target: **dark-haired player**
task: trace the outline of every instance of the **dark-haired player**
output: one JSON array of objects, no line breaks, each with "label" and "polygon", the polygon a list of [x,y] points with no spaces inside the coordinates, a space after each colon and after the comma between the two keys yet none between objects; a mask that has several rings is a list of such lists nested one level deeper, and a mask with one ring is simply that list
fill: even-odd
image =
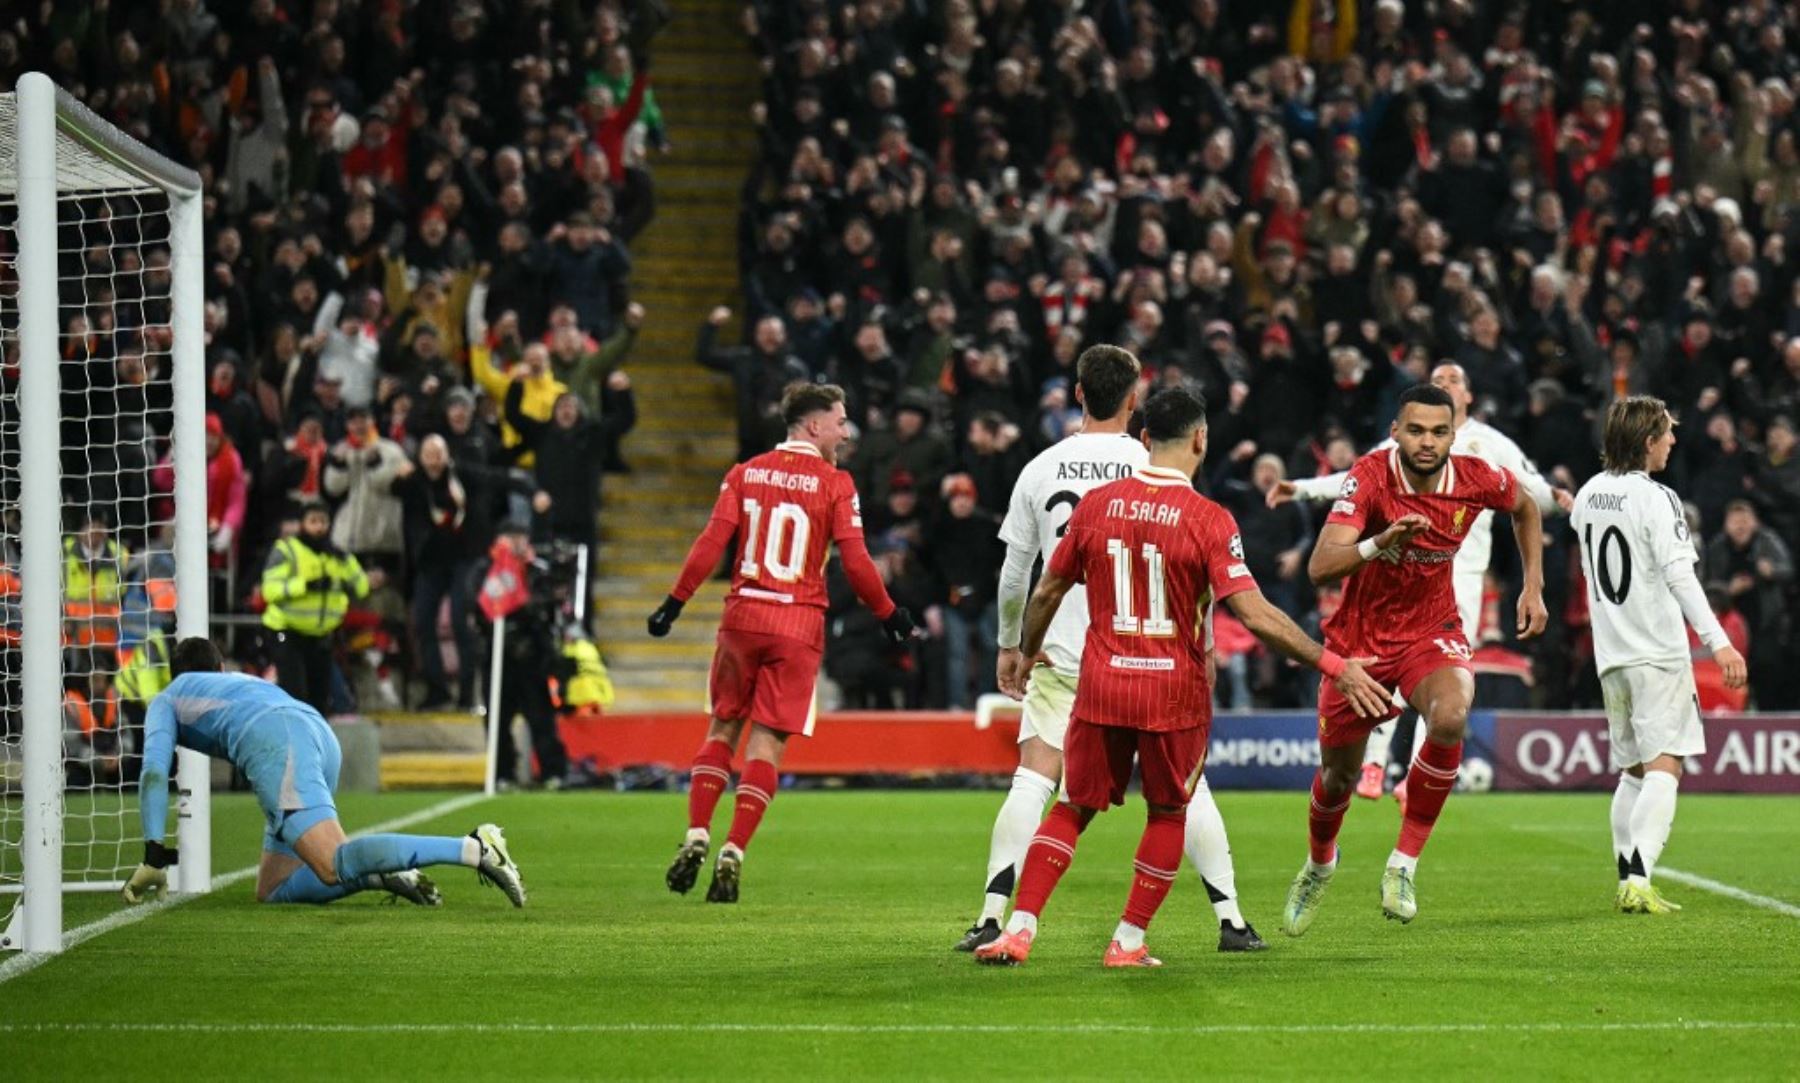
[{"label": "dark-haired player", "polygon": [[720,851],[706,899],[711,902],[736,902],[744,851],[777,791],[779,763],[788,737],[811,734],[814,722],[814,693],[823,652],[827,595],[824,571],[829,547],[835,542],[850,584],[898,644],[913,634],[911,618],[890,599],[865,545],[858,499],[851,477],[835,465],[837,449],[849,435],[842,388],[798,383],[787,388],[781,407],[789,438],[774,449],[733,467],[726,475],[709,522],[693,544],[671,593],[647,621],[651,636],[666,636],[685,604],[720,562],[734,534],[738,540],[732,583],[725,602],[709,683],[712,723],[690,770],[689,829],[665,878],[669,889],[684,894],[692,888],[708,854],[712,814],[730,779],[731,759],[748,722],[749,733],[728,841]]},{"label": "dark-haired player", "polygon": [[[1430,383],[1446,392],[1452,400],[1454,433],[1451,454],[1474,456],[1497,468],[1511,471],[1521,487],[1530,494],[1546,517],[1573,509],[1573,494],[1550,484],[1512,439],[1468,412],[1476,399],[1465,368],[1448,360],[1431,369]],[[1471,645],[1478,643],[1484,585],[1491,561],[1494,513],[1484,510],[1466,530],[1452,566],[1452,583],[1463,631]],[[1327,503],[1337,498],[1348,470],[1320,477],[1277,482],[1268,492],[1268,504],[1275,507],[1291,498]],[[1382,796],[1390,742],[1396,723],[1389,721],[1372,732],[1357,795],[1375,800]],[[1416,746],[1412,736],[1416,719],[1408,721],[1404,711],[1397,725],[1403,736],[1395,759],[1408,763]],[[1394,794],[1404,805],[1403,785]],[[1393,446],[1391,438],[1376,449]]]},{"label": "dark-haired player", "polygon": [[342,755],[334,733],[318,712],[269,682],[243,674],[223,673],[220,652],[210,640],[196,637],[181,640],[170,657],[171,681],[147,707],[140,805],[146,857],[123,889],[124,901],[136,904],[167,887],[166,867],[179,859],[176,851],[165,846],[169,780],[177,745],[228,761],[247,777],[267,820],[256,890],[258,900],[271,903],[325,903],[367,889],[384,890],[422,905],[439,905],[439,891],[417,868],[454,863],[475,868],[483,881],[501,888],[515,907],[525,905],[525,888],[498,826],[483,823],[466,837],[375,834],[349,840],[339,822],[333,800]]},{"label": "dark-haired player", "polygon": [[[1371,672],[1383,685],[1396,689],[1427,721],[1428,733],[1409,769],[1401,832],[1381,881],[1382,909],[1389,918],[1409,923],[1417,912],[1413,883],[1417,860],[1457,776],[1474,688],[1470,654],[1452,585],[1452,566],[1462,542],[1486,509],[1511,512],[1526,579],[1517,608],[1519,637],[1533,637],[1543,630],[1541,512],[1511,472],[1469,456],[1453,455],[1455,403],[1444,389],[1420,384],[1403,393],[1391,434],[1396,446],[1363,455],[1345,480],[1309,562],[1309,576],[1319,586],[1349,576],[1341,606],[1324,627],[1327,645],[1340,653],[1377,657]],[[1360,718],[1332,688],[1322,688],[1319,707],[1321,767],[1313,783],[1309,818],[1311,845],[1308,860],[1290,888],[1283,919],[1284,932],[1299,937],[1310,925],[1337,866],[1336,838],[1363,764],[1364,746],[1373,727],[1398,712],[1392,705],[1376,720]]]},{"label": "dark-haired player", "polygon": [[1204,627],[1209,606],[1223,600],[1250,631],[1283,654],[1319,669],[1360,709],[1372,715],[1385,710],[1384,693],[1355,660],[1345,661],[1311,640],[1260,594],[1244,561],[1239,533],[1229,513],[1193,490],[1192,477],[1204,459],[1207,441],[1204,401],[1180,388],[1163,391],[1146,404],[1144,437],[1150,460],[1129,477],[1094,489],[1079,504],[1027,608],[1021,651],[1035,657],[1064,598],[1077,583],[1088,583],[1089,622],[1072,714],[1065,741],[1063,798],[1044,820],[1026,855],[1016,906],[1003,935],[974,952],[981,963],[1024,963],[1030,952],[1043,906],[1072,859],[1080,833],[1098,812],[1122,802],[1136,762],[1149,814],[1137,855],[1129,899],[1103,960],[1108,967],[1158,966],[1144,944],[1145,930],[1173,883],[1182,854],[1186,807],[1201,777],[1210,726],[1211,700]]},{"label": "dark-haired player", "polygon": [[[1075,394],[1083,409],[1083,429],[1041,452],[1025,468],[1016,483],[1000,536],[1008,548],[999,583],[998,687],[1022,703],[1018,767],[992,829],[982,913],[954,947],[969,952],[998,938],[1022,860],[1062,779],[1064,739],[1074,701],[1090,614],[1084,587],[1074,585],[1064,598],[1046,634],[1043,655],[1032,659],[1019,650],[1030,576],[1038,561],[1049,564],[1080,501],[1093,489],[1128,476],[1148,461],[1148,452],[1126,432],[1137,403],[1141,364],[1130,352],[1115,346],[1095,345],[1077,359]],[[1233,863],[1223,819],[1203,777],[1188,806],[1185,846],[1219,921],[1221,951],[1252,951],[1267,947],[1239,912]]]}]

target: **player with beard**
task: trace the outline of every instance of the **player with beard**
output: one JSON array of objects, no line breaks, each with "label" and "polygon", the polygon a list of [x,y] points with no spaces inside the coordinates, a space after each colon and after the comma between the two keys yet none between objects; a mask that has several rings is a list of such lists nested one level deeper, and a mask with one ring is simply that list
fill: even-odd
[{"label": "player with beard", "polygon": [[[1450,395],[1454,410],[1452,454],[1474,456],[1499,469],[1509,470],[1546,516],[1573,509],[1573,494],[1549,484],[1512,439],[1468,412],[1475,395],[1464,368],[1453,362],[1445,362],[1432,369],[1430,383]],[[1478,644],[1484,583],[1492,558],[1493,512],[1484,510],[1467,529],[1452,565],[1452,582],[1464,634],[1472,647]],[[1403,764],[1409,761],[1423,737],[1415,738],[1417,715],[1407,707],[1398,720],[1385,723],[1370,736],[1357,795],[1374,800],[1382,795],[1391,739],[1399,729],[1393,758]],[[1337,498],[1348,471],[1312,478],[1278,481],[1267,493],[1267,503],[1272,508],[1293,499],[1327,502]],[[1395,796],[1404,807],[1406,792],[1403,783],[1395,788]],[[1391,438],[1376,446],[1375,451],[1395,446]]]},{"label": "player with beard", "polygon": [[[1428,733],[1404,781],[1409,790],[1399,838],[1381,879],[1382,909],[1389,918],[1409,923],[1417,913],[1414,884],[1417,861],[1457,776],[1474,687],[1469,648],[1452,586],[1452,563],[1466,535],[1485,510],[1510,511],[1524,566],[1524,586],[1517,607],[1519,637],[1539,635],[1548,619],[1542,597],[1542,526],[1540,508],[1511,472],[1470,456],[1451,454],[1455,414],[1452,397],[1441,388],[1421,384],[1403,393],[1391,433],[1396,446],[1363,455],[1346,478],[1309,562],[1309,576],[1317,586],[1348,577],[1341,608],[1325,623],[1326,647],[1342,656],[1376,656],[1370,675],[1399,694],[1427,720]],[[1361,718],[1330,684],[1322,686],[1319,705],[1321,766],[1312,786],[1309,859],[1293,882],[1284,910],[1283,931],[1298,937],[1310,926],[1337,867],[1337,835],[1361,771],[1366,740],[1379,719]]]}]

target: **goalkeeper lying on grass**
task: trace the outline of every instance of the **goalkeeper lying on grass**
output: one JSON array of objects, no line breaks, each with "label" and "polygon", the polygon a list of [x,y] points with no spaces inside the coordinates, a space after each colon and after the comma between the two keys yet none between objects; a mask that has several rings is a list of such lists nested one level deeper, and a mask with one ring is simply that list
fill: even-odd
[{"label": "goalkeeper lying on grass", "polygon": [[466,838],[381,834],[348,840],[332,803],[342,756],[335,734],[318,713],[272,684],[252,676],[222,673],[222,659],[215,645],[205,638],[187,638],[178,643],[170,660],[172,682],[154,698],[147,711],[140,801],[146,856],[123,890],[124,901],[134,904],[167,887],[166,867],[178,860],[176,851],[163,846],[168,798],[168,782],[177,745],[228,760],[248,778],[267,820],[256,891],[259,901],[274,903],[324,903],[367,889],[383,890],[421,905],[438,905],[442,900],[434,884],[416,870],[428,865],[459,864],[475,868],[482,881],[499,887],[516,908],[525,905],[525,888],[498,826],[483,823]]}]

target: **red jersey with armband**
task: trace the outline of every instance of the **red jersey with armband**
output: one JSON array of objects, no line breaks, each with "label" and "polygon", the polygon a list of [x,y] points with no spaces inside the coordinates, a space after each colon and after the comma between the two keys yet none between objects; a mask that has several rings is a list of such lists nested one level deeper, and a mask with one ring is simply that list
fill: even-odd
[{"label": "red jersey with armband", "polygon": [[1228,511],[1194,491],[1190,480],[1176,471],[1145,465],[1129,477],[1092,490],[1080,501],[1050,562],[1050,571],[1063,578],[1086,584],[1090,618],[1072,716],[1093,724],[1165,733],[1208,724],[1212,713],[1206,662],[1206,615],[1212,603],[1257,586],[1245,562],[1237,526]]},{"label": "red jersey with armband", "polygon": [[822,649],[828,598],[824,571],[831,544],[835,542],[853,589],[878,618],[886,619],[895,610],[865,545],[858,498],[850,475],[826,461],[815,447],[802,441],[790,441],[731,469],[724,479],[708,525],[692,547],[671,595],[685,603],[714,570],[734,534],[737,539],[736,558],[720,630],[781,635]]},{"label": "red jersey with armband", "polygon": [[[1360,539],[1372,538],[1403,516],[1417,512],[1429,519],[1433,527],[1414,536],[1398,556],[1367,561],[1347,578],[1341,606],[1323,625],[1328,647],[1344,656],[1396,657],[1420,641],[1453,636],[1452,644],[1464,641],[1452,583],[1452,566],[1456,553],[1483,510],[1511,511],[1519,487],[1511,472],[1471,456],[1450,455],[1429,492],[1416,491],[1402,472],[1398,449],[1381,449],[1362,456],[1349,473],[1325,523],[1355,527]],[[1467,662],[1466,642],[1459,653]]]}]

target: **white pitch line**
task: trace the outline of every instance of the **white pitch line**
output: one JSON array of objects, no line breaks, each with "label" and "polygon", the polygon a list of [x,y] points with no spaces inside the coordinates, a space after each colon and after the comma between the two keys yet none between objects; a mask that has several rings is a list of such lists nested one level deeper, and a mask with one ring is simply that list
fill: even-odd
[{"label": "white pitch line", "polygon": [[1777,899],[1747,891],[1712,879],[1660,865],[1654,871],[1654,876],[1667,879],[1791,917],[1800,918],[1800,907]]},{"label": "white pitch line", "polygon": [[1347,1035],[1573,1033],[1688,1031],[1757,1032],[1800,1031],[1800,1021],[1667,1020],[1630,1022],[1480,1022],[1460,1023],[1230,1024],[1175,1026],[1093,1023],[1053,1024],[760,1023],[652,1022],[584,1023],[387,1023],[353,1024],[292,1022],[194,1023],[85,1022],[0,1024],[0,1033],[330,1034],[335,1035],[431,1034],[480,1035],[717,1033],[858,1035],[911,1034],[977,1035],[1038,1034],[1103,1034],[1167,1036],[1246,1035]]},{"label": "white pitch line", "polygon": [[[135,923],[198,898],[197,893],[173,893],[147,903],[122,909],[96,921],[65,931],[62,942],[63,953],[100,935]],[[349,836],[353,837],[399,830],[449,814],[488,799],[486,794],[465,794],[435,804],[407,815],[364,828]],[[0,963],[0,985],[34,970],[58,957],[58,953],[42,952],[21,952]],[[211,890],[217,891],[256,875],[259,866],[252,865],[215,876],[211,882]]]}]

